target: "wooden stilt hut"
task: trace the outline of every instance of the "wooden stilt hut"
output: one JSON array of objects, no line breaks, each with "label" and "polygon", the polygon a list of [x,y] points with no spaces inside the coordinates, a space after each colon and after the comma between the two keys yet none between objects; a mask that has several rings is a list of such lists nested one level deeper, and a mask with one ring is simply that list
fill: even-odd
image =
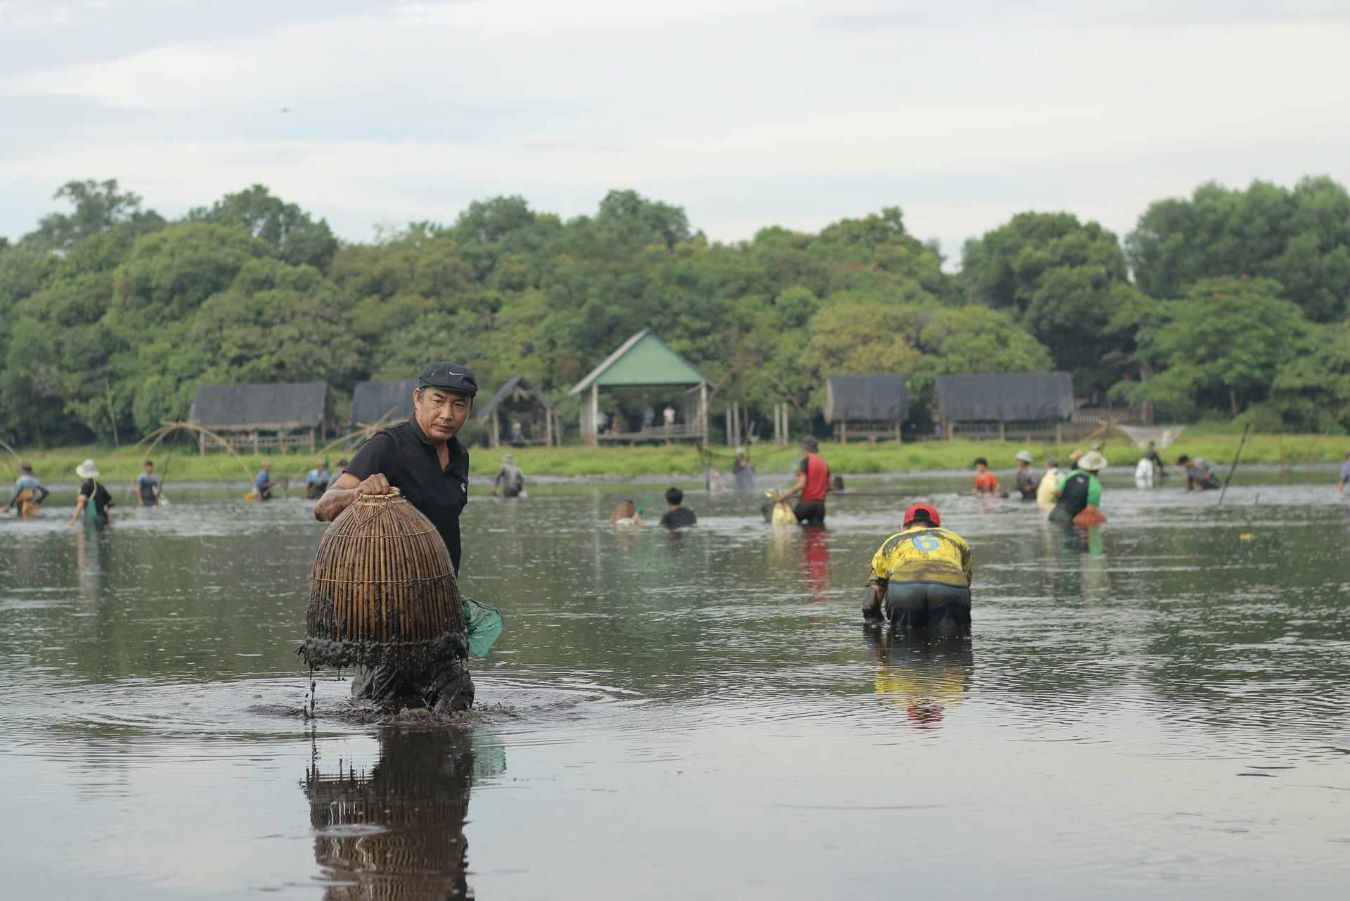
[{"label": "wooden stilt hut", "polygon": [[485,403],[475,410],[475,419],[489,425],[490,444],[494,449],[502,443],[503,421],[521,423],[523,436],[515,444],[552,446],[560,441],[553,407],[546,395],[521,375],[509,380]]},{"label": "wooden stilt hut", "polygon": [[871,441],[889,437],[899,441],[901,434],[901,424],[908,414],[909,399],[906,376],[896,374],[869,374],[865,375],[832,375],[827,379],[825,409],[825,420],[835,429],[837,440],[845,443],[851,437],[861,437]]},{"label": "wooden stilt hut", "polygon": [[1064,422],[1070,418],[1074,408],[1072,376],[1066,372],[1032,373],[943,374],[937,378],[938,416],[946,437],[985,438],[1062,441]]},{"label": "wooden stilt hut", "polygon": [[[191,409],[188,424],[216,433],[233,449],[267,450],[316,449],[320,439],[332,433],[336,424],[327,385],[322,382],[230,385],[200,385]],[[204,453],[206,446],[205,435],[199,435],[199,451]]]}]

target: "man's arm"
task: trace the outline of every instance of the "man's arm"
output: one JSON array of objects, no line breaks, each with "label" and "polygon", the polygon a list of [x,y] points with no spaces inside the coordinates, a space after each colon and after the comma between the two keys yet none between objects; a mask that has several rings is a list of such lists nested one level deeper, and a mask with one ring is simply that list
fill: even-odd
[{"label": "man's arm", "polygon": [[792,488],[781,494],[779,499],[785,501],[790,498],[801,493],[804,489],[806,484],[806,474],[803,472],[798,472],[796,482]]},{"label": "man's arm", "polygon": [[359,496],[399,493],[397,488],[393,488],[382,473],[376,473],[363,480],[349,472],[344,472],[315,504],[313,512],[316,520],[324,522],[332,521],[353,503]]},{"label": "man's arm", "polygon": [[1098,478],[1094,476],[1090,481],[1087,499],[1088,504],[1095,507],[1099,507],[1101,499],[1102,487]]}]

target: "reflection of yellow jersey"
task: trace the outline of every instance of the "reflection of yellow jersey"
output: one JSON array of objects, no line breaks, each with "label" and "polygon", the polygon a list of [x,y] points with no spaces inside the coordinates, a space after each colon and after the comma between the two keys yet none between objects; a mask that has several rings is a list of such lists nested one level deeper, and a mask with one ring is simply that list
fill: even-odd
[{"label": "reflection of yellow jersey", "polygon": [[894,697],[908,707],[920,706],[926,703],[936,704],[940,708],[950,707],[962,700],[966,689],[966,674],[962,668],[940,669],[933,672],[915,672],[910,668],[891,666],[879,666],[874,676],[874,690],[877,695]]},{"label": "reflection of yellow jersey", "polygon": [[873,556],[871,578],[878,581],[927,581],[964,587],[969,585],[973,572],[971,551],[965,540],[955,533],[941,528],[916,525],[888,538]]}]

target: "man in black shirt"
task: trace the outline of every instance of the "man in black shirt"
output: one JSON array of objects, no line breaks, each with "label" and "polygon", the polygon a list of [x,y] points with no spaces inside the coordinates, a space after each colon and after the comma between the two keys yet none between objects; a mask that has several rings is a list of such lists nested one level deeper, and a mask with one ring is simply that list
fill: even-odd
[{"label": "man in black shirt", "polygon": [[[434,363],[423,369],[413,394],[414,414],[407,422],[380,431],[358,449],[339,477],[314,506],[314,516],[321,521],[332,521],[359,496],[397,491],[433,523],[446,546],[457,577],[461,567],[460,515],[467,501],[468,451],[456,436],[468,418],[478,386],[471,370],[455,363]],[[442,712],[470,708],[475,692],[462,655],[413,670],[382,666],[358,673],[352,685],[353,695],[383,702],[420,703]]]},{"label": "man in black shirt", "polygon": [[692,511],[682,506],[683,496],[682,490],[677,487],[672,487],[664,494],[669,509],[660,517],[660,525],[670,528],[679,528],[692,526],[697,523],[697,517]]}]

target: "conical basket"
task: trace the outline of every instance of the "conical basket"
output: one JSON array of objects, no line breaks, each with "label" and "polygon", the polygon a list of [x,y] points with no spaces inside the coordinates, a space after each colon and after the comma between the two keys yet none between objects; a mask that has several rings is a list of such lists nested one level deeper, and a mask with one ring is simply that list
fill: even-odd
[{"label": "conical basket", "polygon": [[465,637],[461,599],[447,549],[433,524],[399,494],[359,496],[331,525],[322,538],[313,565],[307,613],[306,638],[299,651],[310,666],[341,666],[407,662],[452,653],[462,657]]}]

